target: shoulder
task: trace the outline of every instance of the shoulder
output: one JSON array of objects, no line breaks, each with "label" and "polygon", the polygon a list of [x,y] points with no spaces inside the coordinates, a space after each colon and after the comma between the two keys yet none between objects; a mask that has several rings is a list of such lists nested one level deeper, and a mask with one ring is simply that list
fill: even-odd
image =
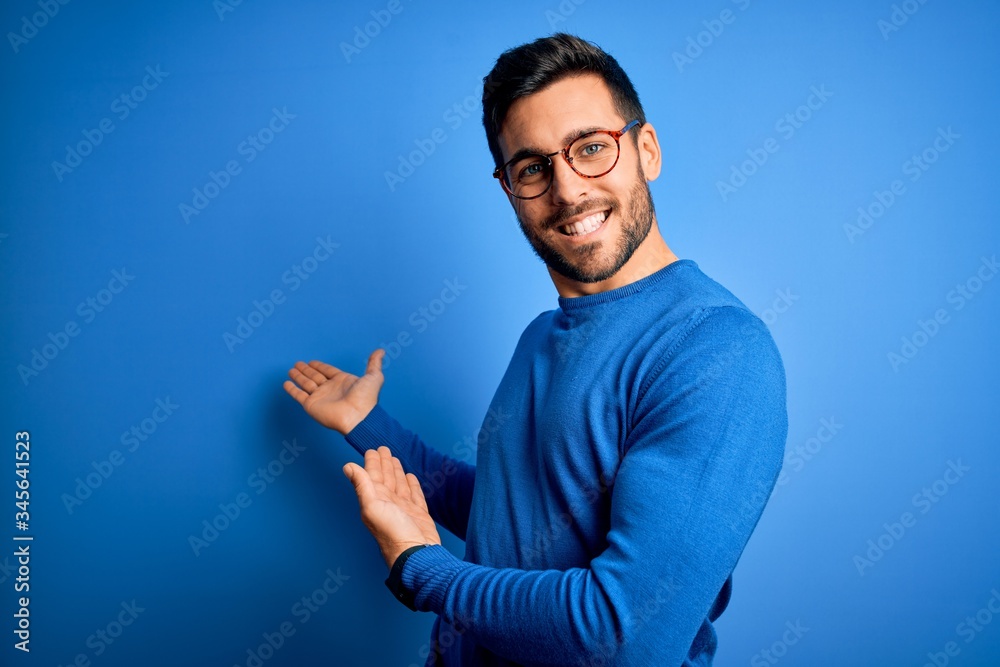
[{"label": "shoulder", "polygon": [[784,367],[780,353],[768,328],[758,316],[740,303],[702,307],[691,314],[680,333],[663,352],[656,357],[640,391],[640,396],[644,396],[654,387],[661,391],[671,388],[677,390],[693,382],[703,386],[714,381],[721,381],[726,384],[745,382],[761,384],[777,383],[784,387]]},{"label": "shoulder", "polygon": [[556,309],[550,309],[540,313],[528,323],[521,335],[521,340],[534,337],[542,334],[546,332],[551,328],[553,318],[557,311]]}]

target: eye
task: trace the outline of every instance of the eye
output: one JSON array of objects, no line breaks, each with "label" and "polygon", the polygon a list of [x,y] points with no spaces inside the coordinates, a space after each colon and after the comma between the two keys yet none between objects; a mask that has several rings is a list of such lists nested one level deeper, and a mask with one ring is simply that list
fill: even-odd
[{"label": "eye", "polygon": [[516,175],[517,180],[522,180],[535,178],[544,172],[546,165],[545,163],[539,160],[534,160],[527,163],[528,164],[519,165]]},{"label": "eye", "polygon": [[571,147],[571,153],[574,159],[584,161],[594,161],[601,160],[614,155],[614,150],[615,146],[608,136],[601,134],[594,136],[581,137],[581,139]]}]

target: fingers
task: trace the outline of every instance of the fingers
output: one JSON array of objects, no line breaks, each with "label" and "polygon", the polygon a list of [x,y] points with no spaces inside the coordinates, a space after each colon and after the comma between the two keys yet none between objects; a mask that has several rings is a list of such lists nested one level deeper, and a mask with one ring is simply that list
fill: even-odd
[{"label": "fingers", "polygon": [[410,497],[411,501],[423,510],[429,512],[425,497],[424,496],[418,478],[412,473],[407,473],[405,478],[410,490]]},{"label": "fingers", "polygon": [[379,348],[372,352],[368,359],[365,375],[377,375],[382,373],[382,361],[385,354],[385,350]]},{"label": "fingers", "polygon": [[319,386],[315,382],[301,372],[297,367],[294,367],[288,371],[288,376],[308,394],[310,394],[316,390]]},{"label": "fingers", "polygon": [[309,362],[308,366],[320,372],[326,379],[330,379],[342,372],[337,368],[327,363],[318,360],[314,360]]},{"label": "fingers", "polygon": [[345,475],[353,484],[360,503],[364,504],[376,498],[374,488],[373,482],[368,472],[353,462],[348,462],[342,469]]},{"label": "fingers", "polygon": [[[345,372],[332,365],[318,360],[312,360],[307,364],[298,360],[289,371],[289,376],[308,393],[312,393],[320,384]],[[381,363],[385,353],[383,349],[379,348],[370,355],[367,363],[366,374],[376,375],[381,373]]]},{"label": "fingers", "polygon": [[318,370],[311,366],[299,361],[294,365],[294,369],[298,371],[303,376],[307,378],[317,386],[325,382],[329,378]]},{"label": "fingers", "polygon": [[380,446],[377,450],[382,477],[382,483],[390,493],[395,495],[397,488],[397,479],[394,468],[393,457],[389,448],[385,446]]},{"label": "fingers", "polygon": [[381,456],[378,449],[369,449],[364,452],[364,457],[365,463],[364,468],[374,484],[379,485],[387,486],[383,474]]},{"label": "fingers", "polygon": [[410,500],[410,487],[400,461],[395,457],[391,457],[391,464],[395,480],[395,492],[398,497],[405,500]]},{"label": "fingers", "polygon": [[304,391],[296,386],[292,381],[286,380],[282,386],[291,397],[301,404],[303,404],[309,395]]},{"label": "fingers", "polygon": [[376,449],[369,449],[365,451],[365,468],[375,485],[381,485],[394,496],[405,500],[412,500],[411,484],[398,458],[394,457],[388,447],[381,446]]}]

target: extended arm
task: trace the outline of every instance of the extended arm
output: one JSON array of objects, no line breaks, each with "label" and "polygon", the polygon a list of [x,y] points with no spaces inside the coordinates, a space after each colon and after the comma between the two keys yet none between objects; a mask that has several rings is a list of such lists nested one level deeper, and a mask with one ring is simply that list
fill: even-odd
[{"label": "extended arm", "polygon": [[308,364],[299,361],[289,371],[290,380],[282,386],[317,422],[344,435],[346,440],[361,454],[384,445],[418,478],[432,518],[460,538],[465,539],[474,482],[475,466],[439,453],[393,419],[377,404],[378,394],[385,380],[380,366],[385,352],[377,348],[369,357],[364,375],[356,376],[324,362],[312,361]]},{"label": "extended arm", "polygon": [[425,443],[414,433],[404,428],[377,403],[364,419],[345,435],[347,442],[363,455],[366,450],[386,446],[400,461],[405,471],[414,473],[419,481],[431,516],[435,521],[458,537],[464,540],[468,523],[475,473],[474,466],[441,453]]},{"label": "extended arm", "polygon": [[659,363],[640,392],[623,458],[611,492],[611,522],[607,548],[585,568],[536,571],[491,568],[460,561],[441,546],[431,546],[414,553],[403,568],[403,584],[415,592],[417,609],[439,613],[446,621],[466,627],[479,643],[507,659],[530,664],[567,664],[602,655],[609,665],[679,665],[684,660],[701,625],[738,560],[761,515],[780,469],[787,430],[784,368],[779,354],[764,323],[747,311],[728,307],[711,309]]}]

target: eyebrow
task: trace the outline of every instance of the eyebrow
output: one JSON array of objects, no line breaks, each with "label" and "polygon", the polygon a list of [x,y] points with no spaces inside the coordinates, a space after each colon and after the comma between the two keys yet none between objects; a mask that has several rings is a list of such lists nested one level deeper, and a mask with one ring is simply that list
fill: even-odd
[{"label": "eyebrow", "polygon": [[[595,131],[608,129],[600,126],[587,126],[589,127],[580,128],[573,130],[563,137],[562,143],[562,147],[565,147],[580,137]],[[526,146],[515,152],[508,161],[509,162],[526,157],[530,155],[547,155],[548,152],[541,148],[533,146]]]}]

